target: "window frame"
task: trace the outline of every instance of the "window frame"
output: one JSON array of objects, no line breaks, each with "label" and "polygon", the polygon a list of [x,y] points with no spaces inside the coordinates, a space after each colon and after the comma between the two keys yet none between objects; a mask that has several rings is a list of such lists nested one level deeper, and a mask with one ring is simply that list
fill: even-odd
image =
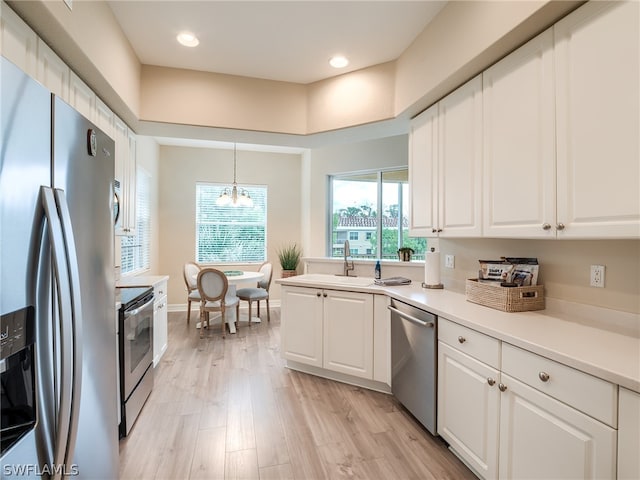
[{"label": "window frame", "polygon": [[[195,197],[194,202],[194,257],[199,264],[208,265],[236,265],[243,264],[250,265],[263,263],[267,259],[268,245],[268,185],[256,184],[237,184],[238,189],[245,189],[250,192],[254,201],[258,196],[254,194],[256,189],[261,189],[263,192],[264,203],[263,201],[264,216],[260,222],[252,222],[256,225],[264,229],[264,242],[261,249],[262,259],[257,259],[253,260],[244,258],[228,260],[200,260],[199,251],[199,244],[200,240],[199,229],[200,224],[199,219],[199,202],[198,198],[199,188],[208,186],[215,187],[216,191],[220,191],[231,186],[226,183],[203,181],[196,181],[194,192]],[[248,207],[238,206],[222,207],[223,208],[235,208],[242,209]],[[246,223],[238,224],[239,227],[248,226],[250,222]],[[220,222],[221,225],[231,225],[231,222]]]},{"label": "window frame", "polygon": [[[333,180],[347,180],[351,177],[376,174],[377,187],[376,210],[377,214],[376,237],[376,258],[381,258],[382,252],[383,235],[382,234],[383,227],[381,219],[383,212],[383,178],[385,173],[393,172],[406,171],[408,176],[408,166],[399,166],[378,169],[362,170],[332,174],[327,175],[327,214],[326,219],[327,223],[326,254],[329,258],[339,258],[333,255],[333,227],[334,203]],[[403,215],[399,215],[400,223],[398,230],[398,241],[402,246],[405,236],[402,221]],[[409,205],[404,205],[402,198],[399,194],[398,205],[400,212],[409,216]],[[345,237],[350,237],[350,232],[345,232]],[[365,255],[369,255],[368,251]],[[371,260],[375,260],[372,256]]]}]

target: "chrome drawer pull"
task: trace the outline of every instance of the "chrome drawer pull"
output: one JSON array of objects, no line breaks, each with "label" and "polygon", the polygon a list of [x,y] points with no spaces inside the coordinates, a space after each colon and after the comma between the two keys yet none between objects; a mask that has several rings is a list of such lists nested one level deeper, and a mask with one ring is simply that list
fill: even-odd
[{"label": "chrome drawer pull", "polygon": [[539,376],[538,374],[539,379],[543,382],[547,382],[548,381],[550,377],[548,373],[544,372],[539,372]]},{"label": "chrome drawer pull", "polygon": [[498,387],[501,392],[505,392],[507,390],[507,386],[502,383],[500,383]]},{"label": "chrome drawer pull", "polygon": [[461,344],[465,342],[466,342],[466,338],[462,337],[463,336],[458,336],[458,340],[460,344],[461,342]]},{"label": "chrome drawer pull", "polygon": [[487,378],[487,382],[489,386],[493,386],[495,384],[495,380],[493,378],[489,377]]}]

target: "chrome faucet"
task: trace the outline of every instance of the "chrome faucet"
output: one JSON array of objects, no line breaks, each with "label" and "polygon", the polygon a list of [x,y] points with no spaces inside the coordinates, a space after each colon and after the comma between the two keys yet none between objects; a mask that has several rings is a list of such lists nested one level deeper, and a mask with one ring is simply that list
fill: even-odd
[{"label": "chrome faucet", "polygon": [[344,248],[344,261],[343,276],[349,276],[349,271],[355,270],[354,263],[350,252],[349,241],[345,239]]}]

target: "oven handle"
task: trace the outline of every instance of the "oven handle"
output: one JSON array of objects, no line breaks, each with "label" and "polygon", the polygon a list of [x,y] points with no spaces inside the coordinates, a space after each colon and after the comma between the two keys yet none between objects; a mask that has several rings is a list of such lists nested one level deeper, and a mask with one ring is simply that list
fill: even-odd
[{"label": "oven handle", "polygon": [[127,317],[131,316],[136,315],[146,308],[154,302],[154,298],[153,298],[148,301],[148,302],[134,310],[129,311],[125,311],[124,315]]},{"label": "oven handle", "polygon": [[418,319],[403,312],[394,307],[390,305],[386,307],[393,313],[396,314],[402,318],[416,325],[423,327],[433,328],[435,326],[434,322],[426,322],[422,320]]}]

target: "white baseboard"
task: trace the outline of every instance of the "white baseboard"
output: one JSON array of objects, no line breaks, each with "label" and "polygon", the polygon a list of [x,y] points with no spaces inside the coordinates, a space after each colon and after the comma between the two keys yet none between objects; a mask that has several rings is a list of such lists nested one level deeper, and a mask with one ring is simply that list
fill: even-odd
[{"label": "white baseboard", "polygon": [[[187,312],[187,304],[169,304],[167,310],[169,312]],[[280,300],[270,300],[270,308],[280,308]],[[191,305],[191,311],[197,313],[199,309],[198,303],[194,302]],[[246,302],[241,302],[240,306],[240,310],[244,311],[248,311],[248,306]],[[261,308],[265,308],[266,304],[264,302],[261,304]]]}]

